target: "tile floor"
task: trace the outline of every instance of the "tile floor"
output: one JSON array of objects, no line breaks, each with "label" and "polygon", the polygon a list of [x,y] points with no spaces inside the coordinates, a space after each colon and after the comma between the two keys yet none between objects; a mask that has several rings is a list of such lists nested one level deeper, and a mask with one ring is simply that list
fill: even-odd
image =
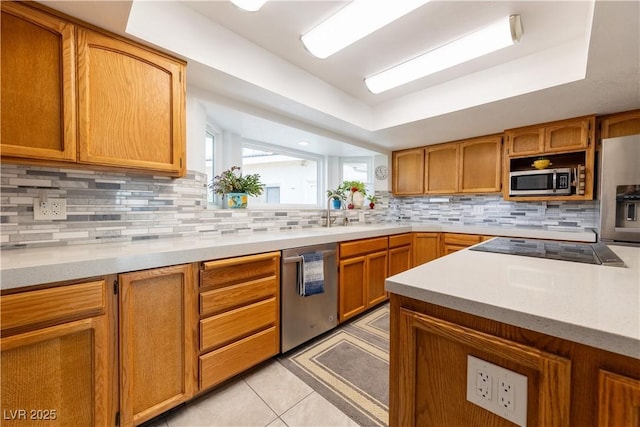
[{"label": "tile floor", "polygon": [[358,425],[333,405],[285,368],[277,360],[272,359],[227,385],[219,388],[162,417],[149,422],[145,427],[238,426],[300,427],[307,426],[337,427]]}]

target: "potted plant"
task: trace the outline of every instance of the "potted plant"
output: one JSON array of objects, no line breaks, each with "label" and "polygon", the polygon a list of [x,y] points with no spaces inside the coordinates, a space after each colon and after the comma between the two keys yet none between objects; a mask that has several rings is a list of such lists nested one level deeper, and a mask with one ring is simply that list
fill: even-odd
[{"label": "potted plant", "polygon": [[365,184],[361,181],[355,180],[349,181],[343,181],[340,187],[347,195],[346,197],[347,207],[350,209],[358,209],[363,207],[366,194]]},{"label": "potted plant", "polygon": [[247,204],[248,196],[258,196],[262,194],[264,190],[264,185],[260,181],[260,175],[256,174],[242,175],[240,166],[233,166],[229,169],[224,171],[219,175],[215,176],[209,186],[214,193],[223,196],[223,207],[234,208],[246,208]]},{"label": "potted plant", "polygon": [[369,205],[370,209],[374,209],[374,207],[378,200],[378,197],[374,195],[369,195],[371,196],[367,196],[367,198],[369,201]]},{"label": "potted plant", "polygon": [[327,190],[327,197],[331,199],[332,199],[332,205],[333,209],[340,209],[343,201],[344,201],[346,197],[345,194],[344,190],[340,187],[339,187],[335,190]]}]

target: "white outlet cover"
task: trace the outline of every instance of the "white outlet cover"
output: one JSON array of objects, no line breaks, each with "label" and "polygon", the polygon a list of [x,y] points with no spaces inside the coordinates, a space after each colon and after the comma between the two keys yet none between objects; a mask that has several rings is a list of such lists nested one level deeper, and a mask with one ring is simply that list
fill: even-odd
[{"label": "white outlet cover", "polygon": [[66,199],[56,199],[48,198],[45,202],[36,197],[33,204],[34,220],[39,221],[62,220],[67,219],[66,203]]},{"label": "white outlet cover", "polygon": [[[485,409],[522,427],[526,427],[527,423],[527,377],[515,372],[506,369],[470,355],[467,355],[467,400]],[[492,389],[489,395],[490,399],[484,398],[477,391],[478,372],[488,373],[490,377],[489,383]],[[511,402],[509,409],[501,404],[500,400],[508,397]],[[502,384],[506,384],[511,386],[511,390],[507,393],[499,389]]]}]

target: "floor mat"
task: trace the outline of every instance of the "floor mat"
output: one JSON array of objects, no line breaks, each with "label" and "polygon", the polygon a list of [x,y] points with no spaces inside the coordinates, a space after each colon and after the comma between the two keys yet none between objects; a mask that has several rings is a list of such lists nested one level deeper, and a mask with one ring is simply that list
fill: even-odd
[{"label": "floor mat", "polygon": [[300,348],[281,356],[280,362],[288,369],[359,424],[363,426],[388,426],[389,331],[389,308],[388,303],[343,325]]}]

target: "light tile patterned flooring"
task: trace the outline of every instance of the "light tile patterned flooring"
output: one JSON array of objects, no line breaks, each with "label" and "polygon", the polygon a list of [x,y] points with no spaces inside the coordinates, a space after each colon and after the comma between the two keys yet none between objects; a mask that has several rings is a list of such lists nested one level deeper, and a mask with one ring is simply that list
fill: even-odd
[{"label": "light tile patterned flooring", "polygon": [[242,426],[296,427],[310,426],[337,427],[358,425],[333,405],[285,368],[277,360],[273,359],[229,384],[217,389],[170,413],[145,425],[145,427],[162,427],[221,426],[225,427]]}]

